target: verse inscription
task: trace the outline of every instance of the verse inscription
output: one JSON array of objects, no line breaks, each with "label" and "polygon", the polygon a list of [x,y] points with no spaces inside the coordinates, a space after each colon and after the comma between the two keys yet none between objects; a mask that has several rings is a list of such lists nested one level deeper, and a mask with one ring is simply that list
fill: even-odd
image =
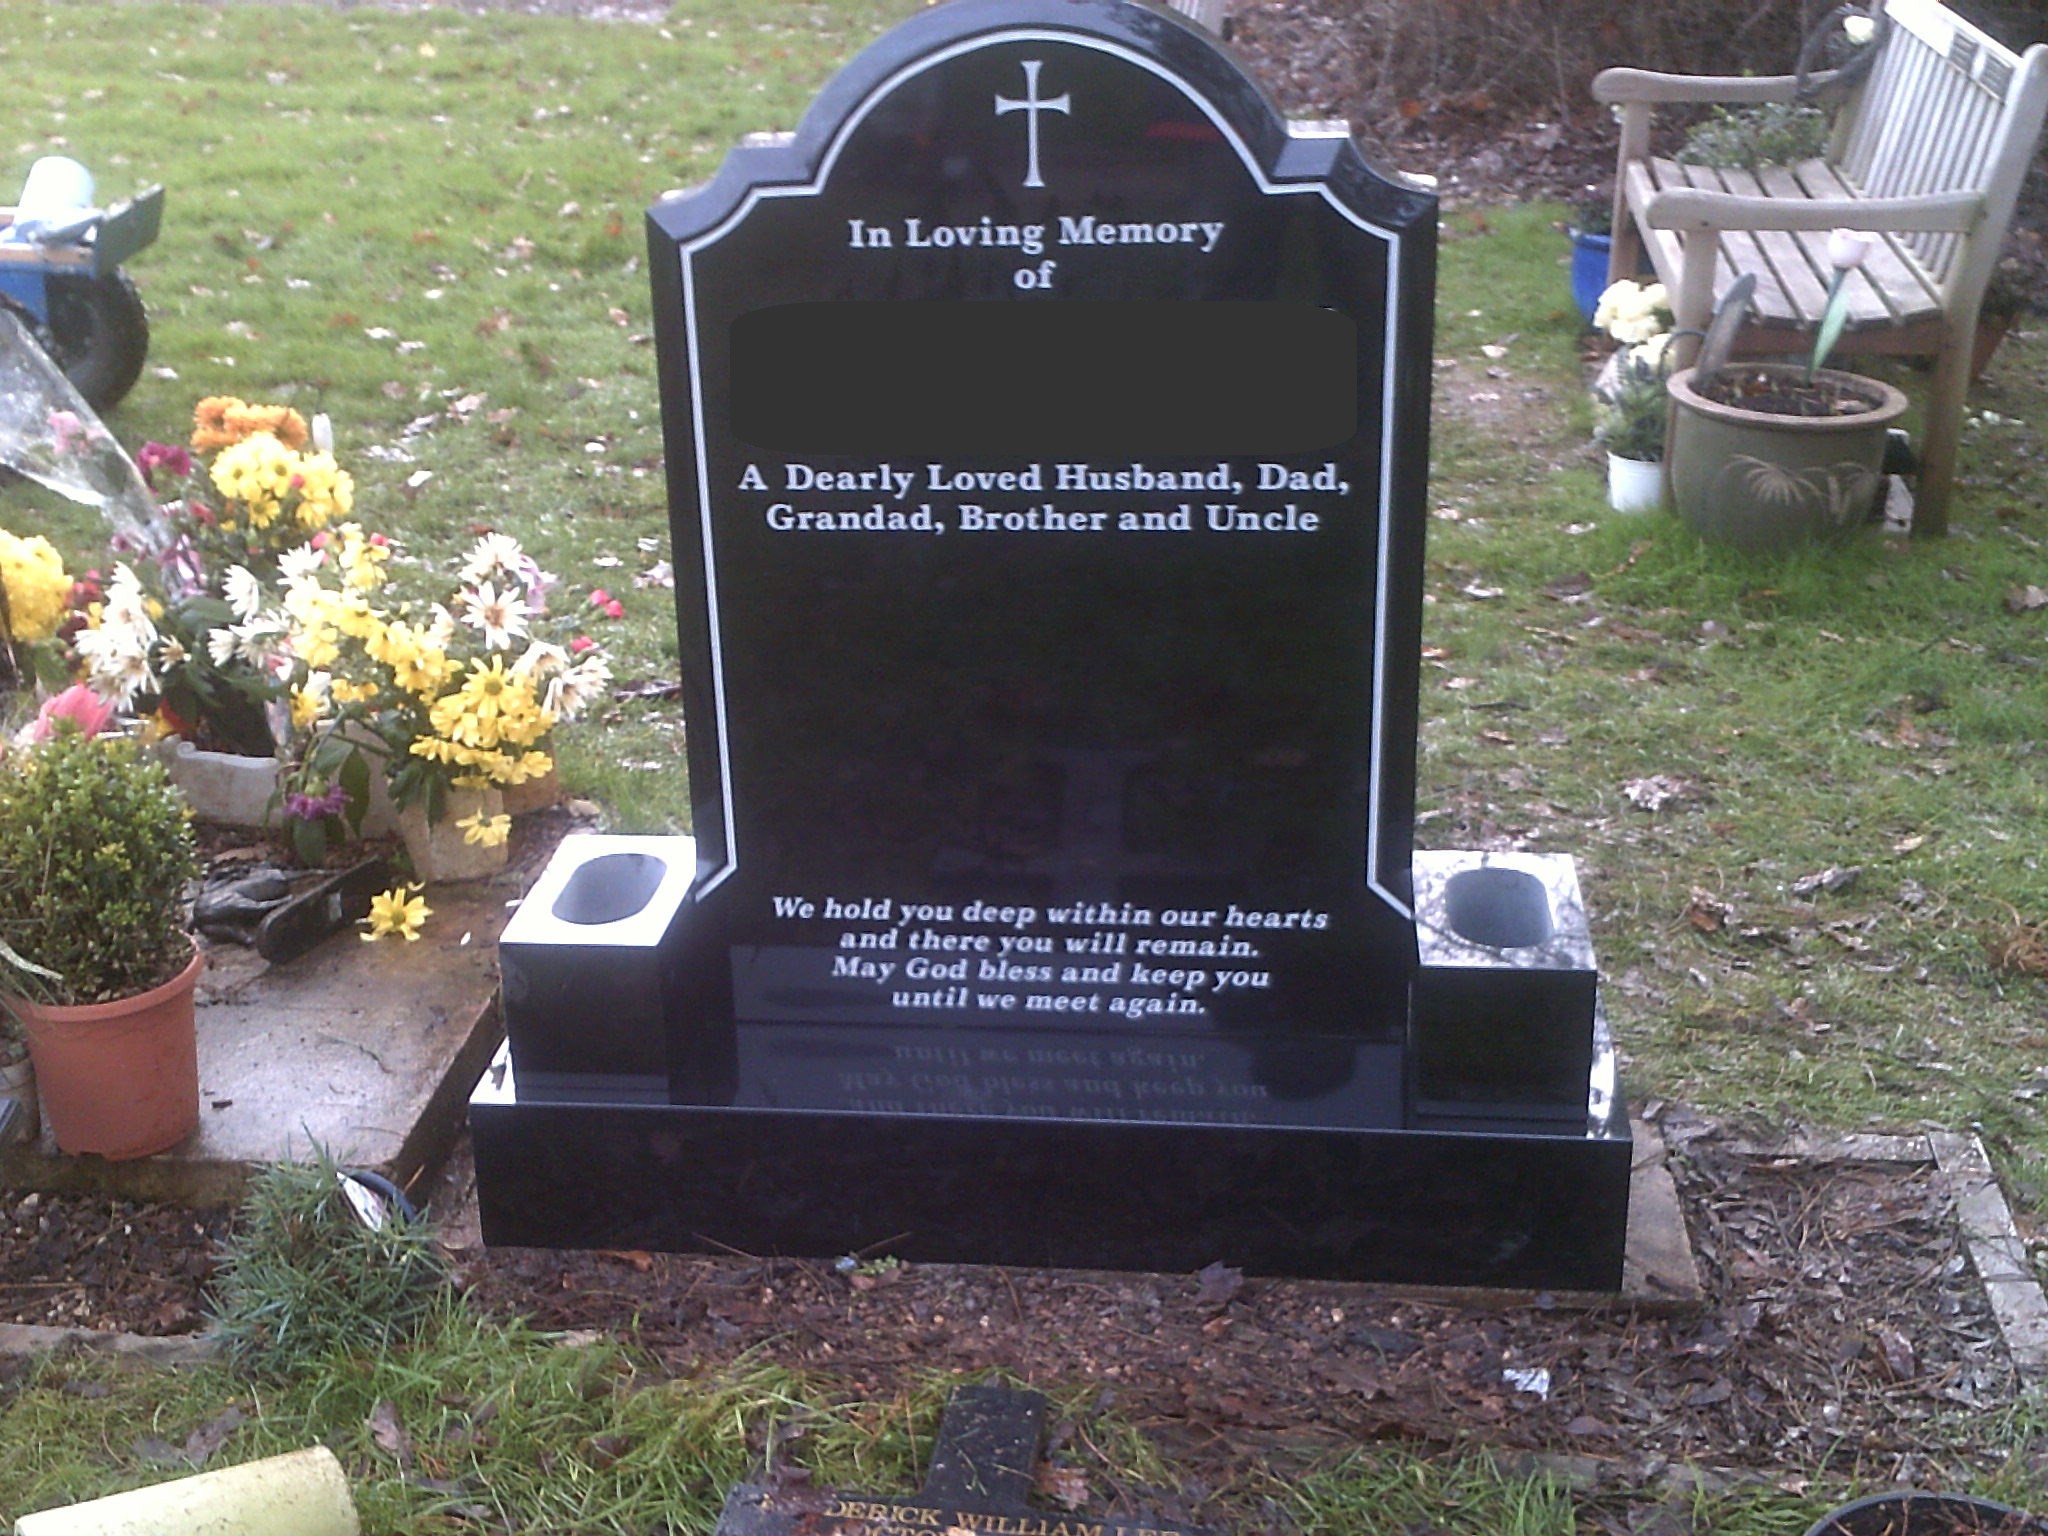
[{"label": "verse inscription", "polygon": [[887,992],[892,1008],[1050,1015],[1110,1014],[1131,1018],[1204,1016],[1209,1000],[1228,993],[1270,989],[1273,977],[1252,934],[1323,932],[1332,920],[1327,910],[1250,910],[1233,902],[1217,907],[1157,910],[1127,902],[1089,901],[1037,906],[907,901],[885,896],[843,897],[783,894],[772,898],[773,915],[782,921],[834,925],[832,978],[862,982]]}]

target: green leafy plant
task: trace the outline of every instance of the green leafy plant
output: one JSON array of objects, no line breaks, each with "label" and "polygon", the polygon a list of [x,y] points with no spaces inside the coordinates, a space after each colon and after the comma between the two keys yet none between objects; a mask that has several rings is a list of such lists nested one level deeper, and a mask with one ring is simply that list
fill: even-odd
[{"label": "green leafy plant", "polygon": [[1662,460],[1669,406],[1664,367],[1667,338],[1660,337],[1617,354],[1613,381],[1606,393],[1596,399],[1594,409],[1596,436],[1607,451],[1621,458],[1654,463]]},{"label": "green leafy plant", "polygon": [[184,886],[198,873],[188,810],[159,763],[131,741],[96,737],[65,727],[34,748],[16,750],[0,767],[0,987],[45,1002],[68,1005],[109,1000],[143,992],[175,976],[192,957],[185,924]]},{"label": "green leafy plant", "polygon": [[393,1209],[373,1226],[356,1213],[343,1186],[338,1165],[325,1149],[316,1148],[310,1162],[266,1166],[253,1177],[224,1252],[215,1304],[215,1330],[231,1358],[248,1370],[286,1377],[335,1352],[364,1353],[409,1342],[436,1316],[449,1297],[448,1271],[428,1222]]},{"label": "green leafy plant", "polygon": [[1693,127],[1675,157],[1681,163],[1728,168],[1752,168],[1773,165],[1787,165],[1818,157],[1824,153],[1832,124],[1829,115],[1817,107],[1774,102],[1732,109],[1716,107],[1710,116]]}]

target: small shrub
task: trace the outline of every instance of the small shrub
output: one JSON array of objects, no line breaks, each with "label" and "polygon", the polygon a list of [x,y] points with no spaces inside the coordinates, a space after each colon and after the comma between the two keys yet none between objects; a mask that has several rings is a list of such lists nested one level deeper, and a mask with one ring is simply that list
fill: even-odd
[{"label": "small shrub", "polygon": [[58,1004],[90,1003],[139,994],[174,977],[192,958],[185,932],[184,887],[198,872],[188,810],[159,763],[131,742],[61,731],[40,746],[16,753],[0,766],[0,946],[0,987]]},{"label": "small shrub", "polygon": [[1749,168],[1795,164],[1824,154],[1832,125],[1829,114],[1816,107],[1781,103],[1765,103],[1757,106],[1732,109],[1716,107],[1710,117],[1692,127],[1676,157],[1682,163],[1724,168]]},{"label": "small shrub", "polygon": [[267,1165],[254,1176],[224,1251],[214,1306],[215,1331],[230,1357],[248,1370],[284,1376],[337,1351],[364,1353],[413,1340],[448,1296],[446,1265],[425,1219],[409,1219],[395,1211],[374,1231],[355,1215],[338,1180],[335,1161],[318,1149],[311,1163]]}]

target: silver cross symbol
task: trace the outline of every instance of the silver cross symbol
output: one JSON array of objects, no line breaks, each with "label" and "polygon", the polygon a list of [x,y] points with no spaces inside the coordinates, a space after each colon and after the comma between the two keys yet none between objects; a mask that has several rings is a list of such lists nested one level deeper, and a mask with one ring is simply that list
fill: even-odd
[{"label": "silver cross symbol", "polygon": [[1055,98],[1040,98],[1038,94],[1039,74],[1043,60],[1021,60],[1027,83],[1026,97],[1022,99],[1004,97],[999,94],[995,97],[995,114],[999,116],[1018,111],[1027,112],[1027,169],[1022,185],[1027,188],[1042,188],[1045,184],[1040,173],[1039,152],[1039,113],[1048,110],[1071,116],[1071,95],[1066,92]]}]

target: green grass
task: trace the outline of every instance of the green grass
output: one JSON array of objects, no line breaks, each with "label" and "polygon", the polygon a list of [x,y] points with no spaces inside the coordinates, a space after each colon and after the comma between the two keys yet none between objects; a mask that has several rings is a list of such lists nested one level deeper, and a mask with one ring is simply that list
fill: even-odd
[{"label": "green grass", "polygon": [[[85,161],[110,199],[159,181],[169,189],[163,237],[129,264],[152,318],[149,370],[109,423],[125,443],[184,440],[193,403],[216,392],[329,413],[359,490],[357,513],[443,577],[481,528],[513,532],[563,583],[558,601],[575,604],[600,585],[625,597],[627,617],[594,625],[624,683],[674,675],[674,619],[670,592],[632,584],[668,550],[641,214],[662,191],[706,179],[743,132],[793,126],[819,85],[852,50],[916,7],[915,0],[836,0],[831,4],[680,4],[661,28],[510,15],[400,14],[319,6],[10,5],[0,36],[0,67],[19,82],[0,149],[0,188],[16,188],[36,154],[62,152]],[[570,789],[600,799],[621,829],[664,829],[687,824],[679,706],[661,701],[620,703],[561,733]],[[0,527],[49,534],[83,563],[97,563],[93,518],[31,485],[0,490]]]},{"label": "green grass", "polygon": [[[1999,962],[2016,927],[2048,921],[2048,879],[2036,830],[2048,805],[2048,766],[2038,746],[2048,714],[2048,644],[2040,612],[2010,612],[2007,594],[2045,580],[2048,489],[2035,422],[2048,404],[2048,351],[2037,336],[2004,351],[1977,399],[2003,420],[1972,429],[1952,536],[1940,541],[1858,540],[1844,547],[1762,559],[1702,544],[1670,519],[1609,515],[1577,413],[1577,321],[1559,308],[1548,225],[1560,209],[1489,210],[1478,234],[1453,221],[1442,259],[1443,355],[1483,364],[1479,348],[1512,334],[1498,391],[1545,389],[1571,405],[1532,413],[1511,451],[1455,402],[1437,415],[1422,746],[1425,845],[1524,844],[1580,858],[1631,1092],[1822,1126],[1903,1129],[1925,1120],[1984,1130],[2030,1218],[2048,1197],[2048,1135],[2028,1086],[2048,1043],[2042,981]],[[1654,812],[1636,807],[1625,786],[1657,774],[1684,782],[1688,795]],[[1848,888],[1801,896],[1796,881],[1850,866],[1861,872]],[[1467,317],[1460,294],[1485,294],[1483,317]]]}]

